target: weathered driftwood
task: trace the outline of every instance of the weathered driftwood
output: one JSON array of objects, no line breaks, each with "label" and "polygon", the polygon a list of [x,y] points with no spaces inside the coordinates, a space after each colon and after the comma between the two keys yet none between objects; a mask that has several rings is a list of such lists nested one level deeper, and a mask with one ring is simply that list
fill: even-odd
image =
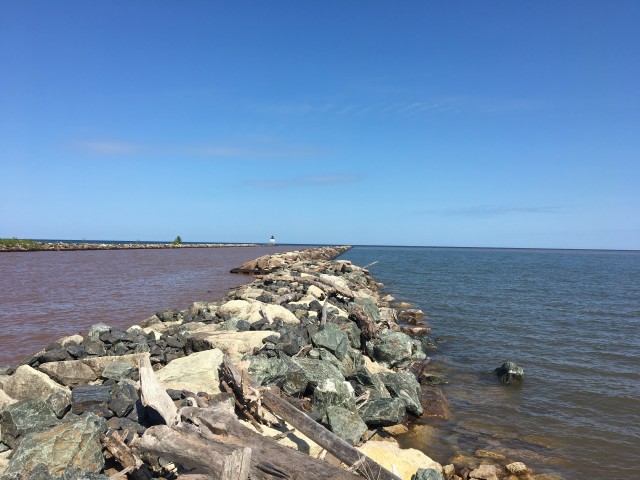
[{"label": "weathered driftwood", "polygon": [[325,300],[322,307],[320,323],[321,326],[324,326],[326,323],[328,315],[328,305],[329,307],[328,299],[325,299]]},{"label": "weathered driftwood", "polygon": [[380,329],[370,317],[363,311],[359,309],[356,309],[349,314],[349,318],[355,322],[361,331],[362,337],[366,340],[370,340],[376,337]]},{"label": "weathered driftwood", "polygon": [[142,461],[125,443],[117,431],[109,435],[101,435],[101,443],[113,457],[125,470],[111,477],[115,479],[120,478],[126,478],[127,475],[134,480],[149,480],[153,477],[145,464]]},{"label": "weathered driftwood", "polygon": [[291,293],[285,294],[278,297],[275,302],[276,304],[289,303],[287,302],[297,301],[301,299],[303,295],[297,292],[293,292]]},{"label": "weathered driftwood", "polygon": [[167,393],[165,389],[156,378],[148,356],[143,356],[139,362],[139,367],[141,398],[142,405],[151,407],[161,415],[167,425],[172,425],[178,420],[178,415],[176,406]]},{"label": "weathered driftwood", "polygon": [[226,356],[223,361],[222,376],[228,376],[229,382],[234,384],[234,393],[240,395],[248,391],[251,395],[260,394],[260,401],[265,406],[275,415],[290,424],[344,463],[368,478],[375,478],[381,480],[397,480],[397,476],[360,452],[351,445],[322,426],[275,393],[268,389],[261,388],[246,372],[239,372],[231,361],[230,357]]},{"label": "weathered driftwood", "polygon": [[158,425],[148,429],[140,439],[135,442],[136,447],[145,452],[160,456],[178,464],[192,474],[204,475],[210,478],[225,480],[246,480],[249,475],[251,455],[251,449],[246,447],[215,442],[203,437],[196,431],[192,431],[183,427],[170,427],[166,425]]}]

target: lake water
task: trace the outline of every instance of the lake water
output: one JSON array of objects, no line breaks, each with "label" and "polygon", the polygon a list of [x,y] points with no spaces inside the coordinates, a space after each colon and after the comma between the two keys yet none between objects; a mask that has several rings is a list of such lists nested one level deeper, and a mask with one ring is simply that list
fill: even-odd
[{"label": "lake water", "polygon": [[[455,455],[472,455],[476,449],[491,450],[533,467],[537,473],[556,474],[568,479],[639,479],[640,457],[640,252],[592,251],[358,247],[341,256],[363,266],[378,261],[368,268],[396,299],[410,301],[426,313],[435,338],[442,337],[437,351],[431,354],[434,369],[446,374],[450,383],[441,387],[450,404],[450,420],[424,420],[420,435],[405,435],[403,443],[420,448],[435,459],[445,463]],[[490,372],[508,359],[525,368],[525,382],[519,387],[502,385]]]},{"label": "lake water", "polygon": [[[451,407],[449,420],[422,420],[427,427],[402,439],[404,445],[419,448],[441,463],[448,463],[454,455],[472,455],[477,448],[502,453],[514,461],[522,461],[541,473],[553,473],[568,479],[637,479],[640,465],[640,252],[356,247],[341,257],[362,266],[378,261],[368,268],[396,299],[410,301],[426,313],[435,338],[440,338],[438,351],[431,353],[433,368],[445,374],[450,382],[442,387]],[[231,288],[250,281],[251,277],[228,274],[228,270],[263,254],[307,247],[282,246],[199,249],[136,250],[0,253],[0,364],[14,364],[62,336],[85,331],[97,321],[125,328],[164,308],[186,309],[195,300],[219,300]],[[525,382],[519,387],[501,385],[490,372],[509,358],[525,368]]]},{"label": "lake water", "polygon": [[8,252],[0,253],[0,365],[16,365],[27,356],[36,353],[48,344],[64,336],[87,331],[90,326],[99,322],[125,329],[163,309],[184,309],[195,301],[220,299],[232,288],[254,280],[250,276],[230,274],[229,270],[262,255],[305,248],[296,246],[260,246],[256,247],[196,248],[143,250]]}]

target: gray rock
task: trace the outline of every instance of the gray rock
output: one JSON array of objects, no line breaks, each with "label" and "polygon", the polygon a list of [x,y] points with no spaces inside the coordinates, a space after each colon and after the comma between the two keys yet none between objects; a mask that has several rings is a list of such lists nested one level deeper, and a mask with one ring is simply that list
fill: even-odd
[{"label": "gray rock", "polygon": [[349,340],[351,347],[355,349],[361,349],[362,345],[361,338],[361,331],[355,322],[349,321],[337,325],[347,336]]},{"label": "gray rock", "polygon": [[[97,323],[99,324],[92,325],[86,337],[89,341],[96,342],[100,342],[100,335],[111,330],[111,327],[103,323]],[[85,342],[86,344],[86,339]]]},{"label": "gray rock", "polygon": [[89,473],[99,473],[104,467],[104,459],[99,435],[106,430],[105,420],[92,414],[88,414],[81,417],[73,417],[72,421],[61,423],[48,430],[26,435],[15,451],[4,475],[18,474],[32,471],[41,464],[46,465],[47,471],[51,476],[59,477],[65,474],[65,470],[70,467]]},{"label": "gray rock", "polygon": [[45,403],[49,406],[56,416],[59,419],[63,418],[66,413],[70,410],[71,406],[71,392],[66,392],[60,391],[52,394],[46,399]]},{"label": "gray rock", "polygon": [[299,367],[300,367],[309,379],[309,384],[313,387],[323,383],[327,380],[331,380],[336,383],[345,381],[344,376],[337,367],[321,360],[306,358],[300,358],[296,357],[291,360]]},{"label": "gray rock", "polygon": [[51,394],[59,391],[68,392],[69,389],[55,382],[44,373],[38,371],[27,365],[20,365],[13,375],[3,382],[3,388],[7,395],[17,400],[32,398],[38,398],[43,400]]},{"label": "gray rock", "polygon": [[404,402],[400,399],[396,398],[375,398],[366,402],[359,412],[363,420],[367,425],[378,426],[386,426],[395,425],[401,423],[404,417],[406,411]]},{"label": "gray rock", "polygon": [[72,412],[77,415],[79,415],[91,409],[96,406],[107,406],[111,399],[111,386],[105,385],[78,385],[72,392]]},{"label": "gray rock", "polygon": [[400,372],[381,373],[377,375],[385,385],[393,397],[401,399],[405,404],[407,411],[417,416],[422,415],[423,411],[420,399],[420,385],[413,374],[407,371],[398,371]]},{"label": "gray rock", "polygon": [[443,474],[432,468],[422,468],[417,470],[417,471],[411,478],[411,480],[444,480]]},{"label": "gray rock", "polygon": [[14,449],[23,437],[28,434],[45,430],[58,423],[58,420],[49,406],[44,402],[40,400],[30,399],[26,399],[10,405],[5,408],[2,412],[2,418],[0,422],[1,439],[3,443]]},{"label": "gray rock", "polygon": [[134,386],[128,383],[121,383],[111,387],[110,400],[108,404],[109,409],[114,412],[115,415],[119,417],[125,417],[133,410],[134,406],[139,398],[138,392]]},{"label": "gray rock", "polygon": [[289,367],[286,362],[278,358],[268,358],[261,356],[249,357],[250,363],[248,371],[251,376],[259,383],[262,385],[276,385],[280,387],[284,384]]},{"label": "gray rock", "polygon": [[130,378],[131,374],[137,369],[128,362],[118,361],[114,361],[106,365],[102,373],[102,377],[106,379],[113,379],[117,381],[121,381]]},{"label": "gray rock", "polygon": [[358,413],[348,409],[338,406],[331,406],[326,409],[327,423],[332,432],[352,445],[357,444],[368,427],[363,421]]},{"label": "gray rock", "polygon": [[501,382],[504,384],[518,383],[523,381],[524,373],[524,369],[520,367],[513,362],[507,361],[501,366],[495,369],[494,372],[499,377]]},{"label": "gray rock", "polygon": [[103,343],[98,340],[95,341],[93,340],[86,341],[83,345],[87,356],[102,356],[106,355],[106,349]]},{"label": "gray rock", "polygon": [[342,367],[341,371],[344,375],[346,379],[351,379],[357,376],[358,372],[365,367],[365,362],[362,353],[358,350],[351,348],[349,348],[341,362]]},{"label": "gray rock", "polygon": [[347,334],[338,328],[338,326],[332,323],[328,323],[313,335],[311,337],[313,344],[317,347],[326,349],[335,355],[340,360],[344,357],[350,344]]}]

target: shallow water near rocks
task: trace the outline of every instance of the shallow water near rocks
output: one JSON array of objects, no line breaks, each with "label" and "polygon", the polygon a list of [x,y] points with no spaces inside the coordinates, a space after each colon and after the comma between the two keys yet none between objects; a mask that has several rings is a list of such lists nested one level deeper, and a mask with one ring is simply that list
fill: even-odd
[{"label": "shallow water near rocks", "polygon": [[[539,473],[555,474],[567,479],[635,479],[640,457],[640,252],[382,247],[356,247],[340,257],[362,266],[378,261],[368,268],[378,281],[385,283],[384,292],[413,303],[425,312],[434,337],[444,337],[437,350],[430,353],[433,369],[446,375],[449,383],[439,386],[447,397],[451,413],[449,420],[421,419],[422,427],[400,438],[403,446],[418,448],[443,464],[457,457],[472,457],[478,448],[503,455],[510,461],[522,461]],[[502,385],[491,371],[508,359],[525,368],[525,381],[520,385]]]}]

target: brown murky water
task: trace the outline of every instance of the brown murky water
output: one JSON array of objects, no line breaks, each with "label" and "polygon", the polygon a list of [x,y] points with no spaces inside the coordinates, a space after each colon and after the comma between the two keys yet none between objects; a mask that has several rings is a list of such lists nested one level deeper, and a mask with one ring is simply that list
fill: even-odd
[{"label": "brown murky water", "polygon": [[17,365],[25,358],[63,336],[86,332],[91,325],[100,322],[125,329],[160,310],[171,308],[183,309],[195,301],[206,300],[210,301],[219,300],[230,289],[251,281],[253,277],[228,273],[230,269],[265,254],[303,249],[309,246],[261,246],[255,247],[195,248],[181,249],[36,252],[0,253],[0,365]]}]

